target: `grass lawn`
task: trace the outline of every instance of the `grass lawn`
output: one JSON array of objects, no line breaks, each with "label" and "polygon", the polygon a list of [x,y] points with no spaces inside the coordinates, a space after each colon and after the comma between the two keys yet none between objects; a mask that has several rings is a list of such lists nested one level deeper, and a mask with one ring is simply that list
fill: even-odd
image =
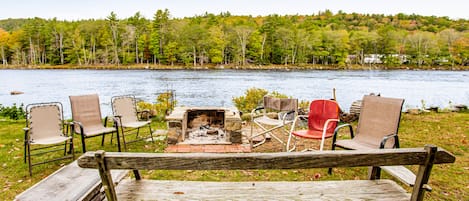
[{"label": "grass lawn", "polygon": [[[452,164],[434,166],[430,179],[430,184],[434,191],[425,194],[426,200],[469,200],[469,112],[460,113],[430,113],[417,115],[403,114],[399,132],[401,147],[422,147],[426,144],[434,144],[451,152],[456,156],[456,162]],[[24,120],[17,121],[0,119],[0,164],[1,168],[0,177],[0,200],[13,200],[15,196],[33,185],[69,162],[70,160],[59,161],[33,167],[33,176],[29,177],[27,164],[23,163],[23,144],[24,134],[22,130],[24,126]],[[295,181],[357,179],[366,179],[367,168],[334,168],[334,175],[327,175],[327,169],[271,170],[208,171],[145,171],[142,177],[156,179],[164,179],[175,178],[189,180],[235,181],[264,180],[276,181],[283,180]],[[141,152],[163,152],[166,145],[162,142],[140,142],[128,145],[128,151]],[[108,136],[104,147],[100,146],[101,137],[87,139],[88,150],[103,149],[107,151],[117,151],[115,143],[111,145]],[[263,145],[253,151],[279,151],[279,147]],[[75,136],[75,150],[77,158],[81,153],[81,145],[79,136]],[[164,123],[160,122],[152,124],[154,129],[166,127]],[[341,133],[342,137],[347,137],[347,133]],[[390,178],[384,172],[383,178]],[[409,167],[414,171],[417,167]]]}]

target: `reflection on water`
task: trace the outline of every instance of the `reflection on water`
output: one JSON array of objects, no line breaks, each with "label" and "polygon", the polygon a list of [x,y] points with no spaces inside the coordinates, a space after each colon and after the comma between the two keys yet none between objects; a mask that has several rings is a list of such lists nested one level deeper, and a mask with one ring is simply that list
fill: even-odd
[{"label": "reflection on water", "polygon": [[[181,70],[172,71],[168,70],[0,70],[0,104],[7,105],[24,103],[24,104],[40,102],[59,101],[63,103],[66,117],[70,117],[69,95],[75,95],[95,93],[99,95],[102,108],[102,115],[111,115],[110,102],[112,96],[130,94],[149,102],[155,102],[156,93],[171,89],[176,90],[176,97],[179,105],[190,106],[232,106],[232,97],[244,95],[246,89],[254,87],[275,91],[304,100],[311,100],[321,98],[332,98],[332,89],[336,88],[336,93],[339,104],[344,110],[348,110],[352,102],[361,98],[364,94],[379,93],[383,96],[401,98],[405,99],[404,108],[422,107],[422,99],[426,106],[434,106],[447,107],[451,104],[462,104],[469,105],[469,71],[319,71],[315,70],[305,71],[284,71],[220,70],[201,71]],[[9,91],[23,91],[25,94],[12,96]]]}]

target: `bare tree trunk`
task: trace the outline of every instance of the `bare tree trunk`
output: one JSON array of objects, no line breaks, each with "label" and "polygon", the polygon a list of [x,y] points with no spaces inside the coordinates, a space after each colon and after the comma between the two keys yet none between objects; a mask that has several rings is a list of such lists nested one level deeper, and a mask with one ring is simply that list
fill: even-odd
[{"label": "bare tree trunk", "polygon": [[26,65],[27,63],[26,53],[23,51],[21,53],[22,61],[23,65]]},{"label": "bare tree trunk", "polygon": [[[81,67],[82,63],[81,62],[79,50],[77,51],[75,51],[76,56],[79,64]],[[76,47],[76,44],[74,40],[72,40],[72,43],[73,47]]]},{"label": "bare tree trunk", "polygon": [[91,38],[92,48],[92,64],[96,64],[96,43],[94,37]]},{"label": "bare tree trunk", "polygon": [[31,64],[35,64],[35,52],[34,45],[33,45],[31,37],[29,38],[30,46],[30,56],[29,61],[30,59],[29,63]]},{"label": "bare tree trunk", "polygon": [[193,66],[196,67],[196,49],[194,45],[193,48]]},{"label": "bare tree trunk", "polygon": [[2,62],[3,66],[6,66],[8,64],[6,59],[5,56],[4,47],[3,44],[1,48]]},{"label": "bare tree trunk", "polygon": [[87,58],[86,47],[85,48],[85,43],[83,40],[82,44],[83,44],[82,48],[84,61],[85,65],[88,65],[89,63]]},{"label": "bare tree trunk", "polygon": [[135,54],[136,64],[139,64],[140,63],[139,60],[138,44],[138,37],[136,37],[135,42]]},{"label": "bare tree trunk", "polygon": [[294,65],[295,63],[296,56],[297,52],[297,47],[295,46],[296,47],[292,49],[292,55],[291,64]]},{"label": "bare tree trunk", "polygon": [[246,63],[246,57],[245,59],[246,52],[247,36],[247,32],[246,34],[243,30],[241,34],[240,31],[237,31],[238,38],[240,43],[241,50],[241,54],[242,60],[241,64],[243,67]]},{"label": "bare tree trunk", "polygon": [[59,33],[59,47],[60,61],[63,66],[64,63],[64,59],[63,44],[63,33]]},{"label": "bare tree trunk", "polygon": [[264,33],[264,35],[262,39],[261,48],[261,53],[260,58],[263,63],[264,57],[264,51],[266,39],[266,33]]}]

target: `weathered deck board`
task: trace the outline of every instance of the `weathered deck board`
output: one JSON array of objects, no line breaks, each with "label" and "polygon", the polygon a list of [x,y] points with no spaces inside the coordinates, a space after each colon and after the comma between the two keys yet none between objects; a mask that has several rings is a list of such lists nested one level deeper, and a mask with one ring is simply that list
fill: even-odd
[{"label": "weathered deck board", "polygon": [[297,182],[210,182],[185,181],[137,180],[124,179],[116,188],[118,200],[122,201],[125,200],[390,200],[394,201],[399,200],[409,200],[410,196],[405,190],[394,182],[389,180],[359,180],[337,181]]},{"label": "weathered deck board", "polygon": [[[64,167],[63,167],[36,184],[20,194],[16,196],[15,200],[20,201],[52,201],[75,200],[89,200],[93,198],[94,194],[99,193],[99,189],[101,188],[101,180],[97,169],[87,169],[79,167],[75,161]],[[112,170],[113,181],[118,182],[127,174],[128,170]]]},{"label": "weathered deck board", "polygon": [[416,178],[415,174],[404,166],[382,166],[380,167],[391,175],[398,179],[402,182],[406,184],[406,185],[413,186],[415,182]]}]

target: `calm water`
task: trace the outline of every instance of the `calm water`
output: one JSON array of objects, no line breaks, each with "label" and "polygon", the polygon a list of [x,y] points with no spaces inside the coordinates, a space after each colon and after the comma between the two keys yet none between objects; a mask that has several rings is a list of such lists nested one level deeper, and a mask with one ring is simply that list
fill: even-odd
[{"label": "calm water", "polygon": [[[353,101],[361,99],[364,94],[379,93],[383,96],[390,97],[405,98],[404,109],[422,107],[422,99],[426,106],[434,106],[447,107],[451,104],[462,104],[469,105],[469,71],[341,71],[263,71],[223,70],[197,71],[179,70],[175,71],[157,70],[0,70],[0,104],[9,105],[22,103],[26,104],[38,102],[58,101],[63,103],[65,115],[70,118],[70,108],[68,96],[95,93],[99,94],[103,115],[111,115],[110,102],[112,96],[131,94],[148,102],[155,102],[156,93],[171,89],[175,89],[178,105],[191,106],[233,106],[231,99],[236,96],[244,95],[245,91],[252,87],[256,87],[278,92],[304,100],[309,100],[332,97],[332,89],[336,88],[337,99],[342,108],[347,111]],[[9,91],[23,91],[25,94],[12,96]]]}]

